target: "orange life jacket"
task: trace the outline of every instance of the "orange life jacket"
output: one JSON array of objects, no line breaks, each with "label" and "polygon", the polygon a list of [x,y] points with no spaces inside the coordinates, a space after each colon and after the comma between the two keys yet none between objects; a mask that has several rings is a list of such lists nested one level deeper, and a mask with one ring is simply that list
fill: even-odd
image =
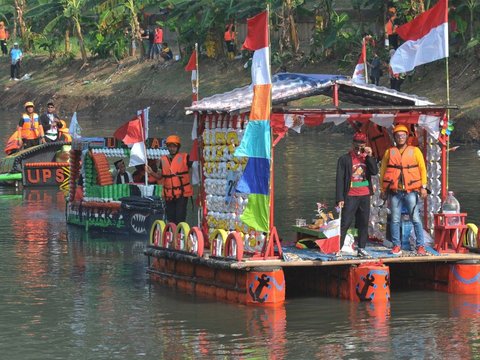
[{"label": "orange life jacket", "polygon": [[387,22],[385,25],[385,32],[387,35],[391,35],[395,33],[394,26],[394,21],[393,23],[394,18],[392,16]]},{"label": "orange life jacket", "polygon": [[372,150],[374,157],[381,160],[386,150],[393,146],[393,143],[386,129],[372,122],[369,122],[366,131],[368,139],[368,143]]},{"label": "orange life jacket", "polygon": [[18,131],[15,131],[10,137],[8,140],[4,150],[7,155],[9,155],[21,149],[18,142]]},{"label": "orange life jacket", "polygon": [[58,141],[72,142],[72,137],[69,133],[69,129],[67,128],[59,128],[58,131]]},{"label": "orange life jacket", "polygon": [[171,159],[167,156],[162,156],[161,160],[162,164],[163,196],[167,200],[171,200],[175,198],[185,197],[189,197],[193,196],[193,188],[190,181],[189,169],[187,161],[187,153],[178,153]]},{"label": "orange life jacket", "polygon": [[40,127],[39,118],[38,114],[36,113],[32,113],[30,117],[27,113],[23,113],[25,114],[22,114],[23,123],[22,130],[22,139],[32,140],[34,139],[38,139],[41,135],[39,127]]},{"label": "orange life jacket", "polygon": [[1,28],[0,26],[0,40],[7,40],[8,37],[6,29],[3,25]]},{"label": "orange life jacket", "polygon": [[226,25],[224,36],[224,40],[227,41],[233,41],[235,38],[235,33],[233,30],[234,25],[232,24],[228,24],[230,25]]},{"label": "orange life jacket", "polygon": [[390,190],[394,191],[399,190],[399,181],[402,178],[403,185],[403,189],[400,189],[409,192],[420,188],[422,184],[420,170],[415,157],[415,147],[411,146],[407,146],[402,155],[397,147],[391,147],[389,161],[387,165],[383,179],[382,190],[385,191]]}]

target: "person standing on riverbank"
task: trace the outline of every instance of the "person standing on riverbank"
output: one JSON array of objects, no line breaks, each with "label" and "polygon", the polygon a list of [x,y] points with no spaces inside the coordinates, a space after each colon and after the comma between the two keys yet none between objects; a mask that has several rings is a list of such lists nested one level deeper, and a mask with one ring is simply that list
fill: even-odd
[{"label": "person standing on riverbank", "polygon": [[375,51],[374,53],[373,58],[370,64],[370,77],[371,83],[376,85],[377,87],[379,84],[380,78],[382,75],[382,70],[381,68],[382,64],[380,59],[377,53]]},{"label": "person standing on riverbank", "polygon": [[163,36],[163,31],[160,27],[156,27],[154,31],[153,44],[150,59],[159,59],[162,50]]},{"label": "person standing on riverbank", "polygon": [[422,152],[418,147],[408,145],[408,139],[409,129],[404,124],[397,124],[393,129],[396,146],[392,147],[386,151],[383,157],[380,170],[381,198],[389,201],[391,213],[391,240],[393,244],[392,254],[401,255],[401,248],[400,229],[402,208],[407,209],[414,228],[417,246],[417,254],[421,255],[425,255],[423,227],[419,212],[419,198],[425,199],[427,196],[427,175],[425,163]]},{"label": "person standing on riverbank", "polygon": [[372,149],[367,146],[367,137],[364,133],[358,132],[354,134],[352,148],[348,153],[343,155],[338,159],[336,177],[336,204],[342,209],[341,222],[340,247],[342,249],[347,231],[355,218],[355,225],[358,230],[358,256],[363,257],[369,256],[365,249],[368,238],[368,226],[370,210],[370,197],[373,193],[371,177],[379,172],[376,160],[372,155]]},{"label": "person standing on riverbank", "polygon": [[7,43],[8,37],[9,35],[7,30],[3,21],[0,21],[0,46],[2,54],[3,55],[8,55]]},{"label": "person standing on riverbank", "polygon": [[227,56],[229,60],[233,60],[235,56],[235,25],[233,19],[231,19],[229,23],[225,27],[224,35],[224,39],[227,50]]},{"label": "person standing on riverbank", "polygon": [[14,46],[10,51],[11,63],[11,76],[10,80],[14,80],[16,81],[20,80],[20,72],[21,62],[23,58],[23,53],[19,47],[19,44],[15,41]]},{"label": "person standing on riverbank", "polygon": [[167,221],[177,224],[186,220],[187,208],[188,199],[193,196],[193,188],[191,184],[189,172],[193,162],[189,160],[189,155],[186,153],[180,153],[179,150],[181,146],[180,138],[176,135],[169,135],[166,140],[166,144],[170,155],[162,156],[156,173],[148,164],[146,167],[148,174],[153,175],[163,186],[163,194],[166,204]]}]

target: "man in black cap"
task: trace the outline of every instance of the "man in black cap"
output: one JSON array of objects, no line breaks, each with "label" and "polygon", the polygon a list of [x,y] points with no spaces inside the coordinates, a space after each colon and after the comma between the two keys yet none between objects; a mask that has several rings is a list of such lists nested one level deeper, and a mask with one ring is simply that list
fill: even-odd
[{"label": "man in black cap", "polygon": [[115,167],[117,171],[114,179],[114,183],[117,184],[123,184],[132,183],[133,181],[132,175],[127,171],[126,172],[126,167],[123,159],[120,159],[114,163]]}]

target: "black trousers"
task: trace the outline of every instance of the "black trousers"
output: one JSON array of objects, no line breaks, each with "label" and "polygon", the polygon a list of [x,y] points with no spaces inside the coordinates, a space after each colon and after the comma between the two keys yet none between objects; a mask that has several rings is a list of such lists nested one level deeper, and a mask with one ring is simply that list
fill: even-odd
[{"label": "black trousers", "polygon": [[31,147],[36,146],[40,144],[40,139],[38,138],[36,139],[22,139],[23,144],[23,148],[26,149]]},{"label": "black trousers", "polygon": [[20,78],[20,62],[15,63],[17,64],[11,64],[11,78]]},{"label": "black trousers", "polygon": [[368,227],[370,208],[370,195],[360,196],[348,196],[347,194],[342,212],[341,223],[341,233],[340,246],[342,247],[344,243],[347,231],[355,219],[355,225],[358,230],[358,248],[365,248],[368,237]]},{"label": "black trousers", "polygon": [[168,222],[171,222],[177,224],[186,221],[187,205],[189,197],[182,197],[178,198],[172,200],[166,201],[166,210],[167,218]]},{"label": "black trousers", "polygon": [[8,55],[7,45],[7,41],[5,40],[0,40],[0,44],[1,50],[3,55]]}]

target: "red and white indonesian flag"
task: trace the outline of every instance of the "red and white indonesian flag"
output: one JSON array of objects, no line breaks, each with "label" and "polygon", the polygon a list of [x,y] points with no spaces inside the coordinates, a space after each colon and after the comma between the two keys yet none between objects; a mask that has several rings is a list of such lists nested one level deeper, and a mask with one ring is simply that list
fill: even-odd
[{"label": "red and white indonesian flag", "polygon": [[397,28],[397,34],[406,42],[397,49],[390,62],[391,67],[394,73],[404,73],[412,70],[417,66],[448,57],[448,0],[440,0],[436,5],[418,16],[412,21]]},{"label": "red and white indonesian flag", "polygon": [[366,56],[366,44],[365,39],[363,39],[362,44],[362,51],[357,64],[355,68],[354,72],[352,76],[352,82],[359,84],[365,84],[366,82],[365,72]]},{"label": "red and white indonesian flag", "polygon": [[198,96],[197,81],[197,63],[198,65],[197,53],[196,48],[192,53],[188,63],[185,68],[185,71],[191,71],[192,94],[192,103],[196,101],[197,101]]}]

